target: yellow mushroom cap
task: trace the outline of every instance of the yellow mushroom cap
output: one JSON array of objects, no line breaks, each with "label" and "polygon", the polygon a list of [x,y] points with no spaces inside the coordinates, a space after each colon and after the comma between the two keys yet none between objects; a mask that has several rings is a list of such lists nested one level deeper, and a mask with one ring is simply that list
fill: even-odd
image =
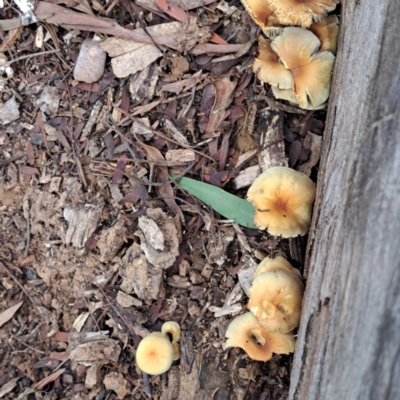
[{"label": "yellow mushroom cap", "polygon": [[175,361],[179,360],[180,356],[180,348],[178,343],[172,343],[174,353],[173,357],[173,361]]},{"label": "yellow mushroom cap", "polygon": [[264,258],[258,266],[254,274],[254,279],[259,275],[265,272],[272,271],[281,270],[296,275],[300,280],[302,277],[300,271],[292,266],[291,263],[281,256],[278,256],[273,259],[268,257]]},{"label": "yellow mushroom cap", "polygon": [[180,326],[177,322],[173,321],[166,321],[162,326],[161,331],[163,335],[171,334],[172,338],[172,343],[175,343],[179,341],[181,332]]},{"label": "yellow mushroom cap", "polygon": [[281,89],[293,89],[293,80],[292,73],[284,67],[284,65],[280,62],[278,54],[271,48],[271,41],[259,36],[259,53],[253,64],[253,71],[257,73],[257,78],[263,82],[268,83]]},{"label": "yellow mushroom cap", "polygon": [[330,51],[317,52],[320,47],[321,43],[317,36],[308,30],[300,28],[289,27],[284,29],[282,33],[272,41],[271,47],[279,56],[282,63],[292,74],[294,82],[293,90],[298,100],[299,106],[306,109],[310,106],[314,108],[319,106],[329,98],[331,76],[335,57]]},{"label": "yellow mushroom cap", "polygon": [[259,320],[260,324],[272,333],[286,333],[291,331],[299,325],[304,286],[301,280],[294,274],[282,270],[265,272],[257,276],[250,290],[250,299],[247,307],[255,316]]},{"label": "yellow mushroom cap", "polygon": [[228,339],[226,343],[226,348],[235,347],[239,347],[243,349],[251,359],[259,361],[267,361],[271,359],[273,353],[280,354],[288,354],[294,351],[295,343],[295,337],[291,334],[275,334],[270,332],[261,326],[259,322],[250,311],[235,318],[230,324],[226,332],[226,338]]},{"label": "yellow mushroom cap", "polygon": [[136,352],[136,362],[139,368],[144,372],[150,375],[159,375],[169,370],[173,362],[174,352],[173,346],[169,339],[160,332],[155,332],[141,340]]},{"label": "yellow mushroom cap", "polygon": [[339,33],[339,22],[338,18],[334,13],[325,19],[320,22],[312,24],[309,29],[317,36],[321,43],[320,51],[329,51],[334,55],[336,54],[338,31]]},{"label": "yellow mushroom cap", "polygon": [[247,195],[247,199],[252,202],[256,210],[254,218],[255,224],[261,229],[266,229],[272,235],[285,237],[283,238],[295,237],[299,235],[305,235],[309,228],[311,221],[312,204],[315,198],[315,185],[306,175],[296,171],[287,167],[272,167],[260,175],[253,183],[249,189]]},{"label": "yellow mushroom cap", "polygon": [[314,21],[318,21],[329,12],[335,9],[340,0],[266,0],[266,4],[274,13],[281,24],[286,25],[299,25],[307,29],[312,23]]}]

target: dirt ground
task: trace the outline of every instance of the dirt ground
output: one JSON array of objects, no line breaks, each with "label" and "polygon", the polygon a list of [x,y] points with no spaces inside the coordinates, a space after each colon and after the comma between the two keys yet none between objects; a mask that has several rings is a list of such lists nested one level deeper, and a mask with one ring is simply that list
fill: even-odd
[{"label": "dirt ground", "polygon": [[[47,21],[4,32],[0,51],[10,64],[0,77],[0,312],[9,311],[0,325],[0,397],[7,399],[213,399],[283,400],[287,398],[292,357],[275,355],[269,363],[252,362],[241,349],[224,350],[225,332],[232,318],[246,310],[245,277],[264,256],[283,254],[301,271],[307,239],[279,240],[260,231],[242,228],[225,220],[177,186],[169,174],[185,176],[218,186],[243,198],[251,181],[259,174],[262,158],[297,169],[316,179],[325,111],[306,112],[274,100],[266,87],[255,79],[251,66],[257,51],[258,29],[238,2],[181,1],[193,5],[190,14],[194,30],[163,31],[166,38],[175,40],[176,46],[147,44],[147,48],[131,48],[125,43],[109,42],[104,72],[96,82],[86,83],[74,79],[74,68],[84,39],[93,37],[92,31],[66,29]],[[145,377],[135,365],[135,351],[141,338],[158,329],[167,319],[179,322],[182,328],[181,357],[165,375]],[[60,2],[63,7],[91,15],[111,18],[127,29],[158,26],[174,20],[149,1]],[[229,52],[200,46],[209,43],[211,30],[236,48]],[[2,20],[18,17],[16,6],[6,1],[0,15]],[[165,238],[156,245],[148,228],[154,221]],[[108,36],[98,32],[100,40]],[[113,50],[122,47],[117,56]]]}]

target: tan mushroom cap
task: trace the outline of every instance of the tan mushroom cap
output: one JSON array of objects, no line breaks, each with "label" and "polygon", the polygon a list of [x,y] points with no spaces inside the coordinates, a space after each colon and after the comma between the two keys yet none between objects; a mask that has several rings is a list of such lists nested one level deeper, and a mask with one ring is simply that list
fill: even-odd
[{"label": "tan mushroom cap", "polygon": [[293,267],[290,262],[281,256],[278,256],[273,259],[268,257],[264,258],[258,266],[254,274],[254,279],[259,275],[265,272],[272,271],[281,270],[293,274],[300,279],[302,279],[302,276],[299,270]]},{"label": "tan mushroom cap", "polygon": [[320,51],[329,51],[333,54],[336,55],[338,33],[339,31],[339,22],[338,18],[334,13],[325,19],[320,22],[312,24],[309,29],[317,36],[321,43]]},{"label": "tan mushroom cap", "polygon": [[180,356],[180,350],[179,343],[172,343],[173,349],[173,361],[175,361],[179,360]]},{"label": "tan mushroom cap", "polygon": [[257,78],[263,82],[268,83],[273,86],[279,87],[281,89],[293,89],[293,77],[291,72],[280,62],[278,54],[271,48],[271,41],[259,36],[259,53],[253,64],[253,71],[257,73]]},{"label": "tan mushroom cap", "polygon": [[312,205],[315,198],[315,185],[306,175],[287,167],[274,167],[267,170],[256,179],[248,190],[247,199],[252,202],[256,210],[254,217],[255,224],[261,229],[266,229],[271,235],[280,236],[287,238],[306,234],[310,226],[311,221]]},{"label": "tan mushroom cap", "polygon": [[288,354],[294,351],[295,341],[293,334],[274,334],[262,327],[257,319],[250,311],[235,318],[230,324],[226,332],[226,338],[228,339],[226,343],[226,348],[235,347],[239,347],[243,349],[251,359],[259,361],[267,361],[271,359],[273,354]]},{"label": "tan mushroom cap", "polygon": [[289,333],[299,325],[304,286],[302,282],[295,274],[280,270],[274,271],[265,272],[257,276],[250,290],[250,299],[247,307],[255,316],[259,321],[262,326],[272,333]]},{"label": "tan mushroom cap", "polygon": [[169,339],[160,332],[155,332],[141,340],[136,352],[136,362],[139,368],[144,372],[151,375],[159,375],[169,370],[172,364],[174,356],[174,351],[173,346]]},{"label": "tan mushroom cap", "polygon": [[271,47],[279,56],[285,67],[291,71],[294,82],[294,92],[297,97],[300,107],[306,109],[310,106],[315,107],[319,106],[327,100],[329,96],[331,75],[335,58],[331,52],[327,51],[316,53],[320,47],[321,43],[317,37],[310,31],[300,28],[289,27],[284,29],[281,35],[275,38],[271,43]]},{"label": "tan mushroom cap", "polygon": [[241,0],[246,10],[252,18],[268,37],[274,37],[279,34],[282,29],[279,23],[277,18],[270,8],[266,4],[265,0]]},{"label": "tan mushroom cap", "polygon": [[162,326],[161,331],[163,335],[171,334],[172,338],[172,343],[175,343],[179,341],[181,332],[180,326],[177,322],[173,321],[166,321]]},{"label": "tan mushroom cap", "polygon": [[266,0],[266,4],[275,14],[279,22],[284,25],[299,25],[307,29],[312,23],[313,21],[317,21],[324,17],[329,12],[335,9],[340,0]]}]

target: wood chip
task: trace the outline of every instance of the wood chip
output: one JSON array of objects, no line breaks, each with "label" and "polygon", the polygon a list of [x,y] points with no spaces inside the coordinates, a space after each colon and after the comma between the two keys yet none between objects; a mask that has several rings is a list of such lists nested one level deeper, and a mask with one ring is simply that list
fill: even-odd
[{"label": "wood chip", "polygon": [[19,106],[14,97],[11,97],[9,100],[4,103],[0,103],[0,122],[5,125],[16,120],[20,117],[19,108]]},{"label": "wood chip", "polygon": [[129,76],[143,70],[151,64],[157,59],[162,56],[162,54],[155,45],[149,44],[139,43],[132,41],[111,37],[100,44],[101,49],[107,52],[112,59],[111,61],[113,70],[116,77],[121,78]]}]

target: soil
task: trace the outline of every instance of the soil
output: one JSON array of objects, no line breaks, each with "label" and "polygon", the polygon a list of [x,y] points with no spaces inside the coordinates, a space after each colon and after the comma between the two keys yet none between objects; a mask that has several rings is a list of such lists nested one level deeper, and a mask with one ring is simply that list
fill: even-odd
[{"label": "soil", "polygon": [[[260,148],[267,149],[269,156],[316,179],[325,111],[307,112],[274,100],[266,88],[255,79],[251,66],[256,53],[259,31],[240,4],[224,4],[222,8],[213,3],[191,10],[199,26],[210,28],[229,43],[247,45],[247,51],[223,54],[216,51],[197,55],[184,45],[176,49],[165,46],[159,47],[160,55],[146,66],[124,77],[116,77],[114,59],[108,56],[100,78],[91,84],[75,80],[74,69],[82,43],[93,34],[83,30],[71,31],[47,22],[25,26],[5,33],[1,51],[11,63],[1,78],[0,108],[8,115],[0,126],[0,309],[10,315],[0,314],[0,391],[4,399],[198,399],[287,399],[292,356],[275,356],[267,363],[251,361],[241,349],[224,350],[225,332],[232,318],[246,310],[247,297],[237,276],[267,256],[283,255],[302,271],[306,239],[280,240],[260,231],[242,228],[224,219],[176,185],[169,175],[187,176],[222,188],[243,198],[254,173],[259,173]],[[135,366],[135,350],[142,337],[159,329],[166,320],[178,321],[182,327],[181,357],[165,375],[148,377]],[[174,19],[161,12],[152,12],[143,2],[82,3],[96,16],[107,16],[128,29],[157,26]],[[9,4],[0,11],[1,19],[17,17],[17,9]],[[266,143],[263,135],[269,130],[278,142]],[[36,45],[41,28],[45,40]],[[149,54],[141,52],[134,57],[141,60]],[[273,124],[270,116],[278,116],[279,123]],[[237,162],[245,154],[246,162]]]}]

